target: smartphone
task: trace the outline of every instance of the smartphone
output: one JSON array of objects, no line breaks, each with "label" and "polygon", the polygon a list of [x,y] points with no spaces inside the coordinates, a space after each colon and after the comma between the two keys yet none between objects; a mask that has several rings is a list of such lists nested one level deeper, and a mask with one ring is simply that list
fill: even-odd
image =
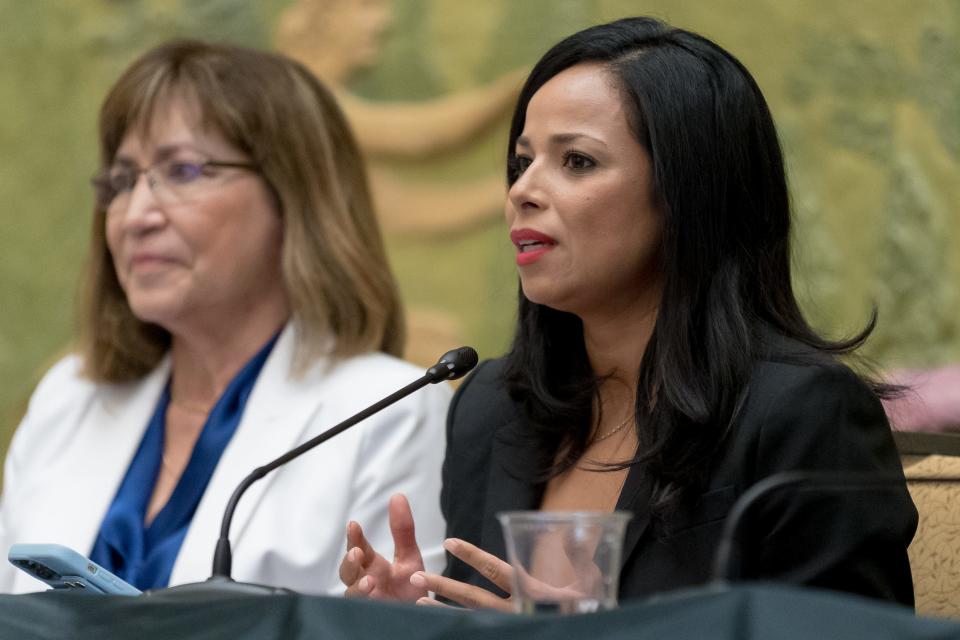
[{"label": "smartphone", "polygon": [[70,589],[81,590],[92,593],[114,595],[140,595],[141,591],[111,573],[72,549],[59,544],[14,544],[9,550],[8,559],[15,566],[47,584],[54,589]]}]

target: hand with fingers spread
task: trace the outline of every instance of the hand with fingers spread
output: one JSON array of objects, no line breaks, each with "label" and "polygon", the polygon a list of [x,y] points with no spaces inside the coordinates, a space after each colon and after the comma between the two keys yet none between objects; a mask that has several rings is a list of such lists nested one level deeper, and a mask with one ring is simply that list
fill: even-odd
[{"label": "hand with fingers spread", "polygon": [[427,590],[411,584],[411,575],[424,570],[424,565],[419,547],[416,542],[413,516],[406,497],[398,494],[391,497],[389,505],[389,523],[394,542],[394,557],[392,563],[374,550],[364,535],[361,526],[355,522],[349,522],[347,529],[347,552],[339,567],[339,576],[346,588],[345,595],[349,597],[366,597],[413,602],[427,595]]}]

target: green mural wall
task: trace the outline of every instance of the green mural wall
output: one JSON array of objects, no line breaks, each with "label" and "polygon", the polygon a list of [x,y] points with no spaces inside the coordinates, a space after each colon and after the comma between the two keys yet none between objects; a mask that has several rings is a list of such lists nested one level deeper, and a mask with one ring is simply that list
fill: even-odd
[{"label": "green mural wall", "polygon": [[[701,32],[733,51],[754,73],[770,102],[786,148],[797,223],[797,286],[815,325],[834,337],[856,331],[876,303],[881,321],[866,351],[883,366],[927,366],[960,359],[960,4],[949,0],[864,2],[755,0],[702,2],[618,0],[395,0],[375,64],[352,72],[345,83],[350,92],[373,103],[417,102],[473,89],[533,63],[549,44],[580,27],[626,15],[651,14]],[[87,181],[95,168],[95,115],[101,97],[124,66],[145,48],[172,36],[196,36],[273,47],[276,20],[290,1],[204,0],[0,0],[0,322],[0,442],[5,443],[40,375],[69,346],[78,273],[88,237],[91,199]],[[460,333],[486,356],[499,354],[509,341],[516,287],[511,255],[496,207],[489,214],[454,232],[387,234],[390,252],[407,304],[454,318]],[[481,128],[464,145],[422,157],[378,157],[377,165],[408,184],[458,183],[499,172],[507,125],[506,115]]]}]

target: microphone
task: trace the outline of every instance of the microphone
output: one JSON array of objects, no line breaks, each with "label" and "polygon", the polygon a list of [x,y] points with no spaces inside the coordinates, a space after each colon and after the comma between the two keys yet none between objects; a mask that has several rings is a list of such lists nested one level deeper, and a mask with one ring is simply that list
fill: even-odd
[{"label": "microphone", "polygon": [[472,347],[464,346],[447,352],[440,358],[436,364],[428,369],[426,375],[434,377],[429,382],[434,383],[444,380],[451,380],[458,379],[474,368],[478,362],[478,354]]},{"label": "microphone", "polygon": [[230,525],[239,500],[251,485],[269,473],[369,417],[427,385],[461,378],[478,364],[478,354],[472,347],[464,346],[447,352],[418,379],[322,433],[266,464],[255,469],[241,481],[231,496],[224,511],[219,538],[216,545],[211,576],[206,582],[188,584],[148,593],[194,591],[229,590],[253,593],[292,593],[289,589],[235,582],[231,577],[232,553],[229,538]]},{"label": "microphone", "polygon": [[887,474],[859,472],[788,471],[774,474],[752,485],[736,500],[725,520],[714,558],[710,584],[721,585],[740,579],[742,559],[741,542],[739,538],[746,515],[754,507],[775,492],[787,489],[794,489],[798,491],[821,491],[835,493],[851,491],[866,491],[904,487],[909,483],[923,484],[932,483],[960,483],[960,477],[950,476],[926,476],[912,477],[899,474]]}]

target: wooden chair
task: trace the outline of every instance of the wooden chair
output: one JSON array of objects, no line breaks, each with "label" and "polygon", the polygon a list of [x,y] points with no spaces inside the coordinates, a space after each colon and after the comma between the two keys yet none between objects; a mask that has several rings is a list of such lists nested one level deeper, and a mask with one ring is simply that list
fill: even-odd
[{"label": "wooden chair", "polygon": [[917,614],[960,619],[960,482],[911,483],[910,478],[938,476],[960,479],[960,436],[955,435],[895,432],[894,436],[899,449],[910,492],[920,514],[919,526],[913,542],[908,550],[913,574]]}]

